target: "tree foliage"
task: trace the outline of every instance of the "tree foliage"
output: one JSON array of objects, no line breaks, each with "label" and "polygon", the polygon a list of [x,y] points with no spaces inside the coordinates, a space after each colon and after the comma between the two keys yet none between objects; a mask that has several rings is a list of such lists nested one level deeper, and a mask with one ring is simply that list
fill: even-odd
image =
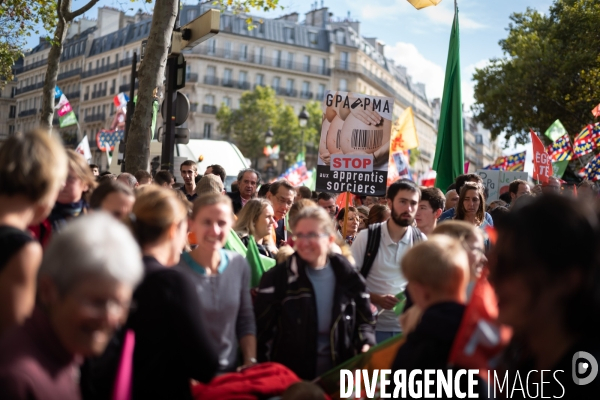
[{"label": "tree foliage", "polygon": [[505,57],[490,60],[489,65],[476,71],[474,75],[475,85],[475,102],[473,109],[476,119],[492,132],[494,139],[504,132],[506,138],[514,137],[519,144],[528,142],[530,128],[543,132],[559,118],[571,136],[575,135],[592,120],[591,109],[600,102],[600,35],[597,30],[600,25],[600,2],[592,0],[556,0],[546,16],[528,7],[526,12],[513,14],[508,29],[508,37],[499,42]]},{"label": "tree foliage", "polygon": [[[254,91],[244,92],[241,97],[239,109],[233,110],[223,104],[216,115],[219,123],[218,129],[227,137],[235,143],[245,156],[255,160],[263,154],[263,149],[266,144],[266,133],[270,128],[273,133],[272,145],[279,145],[281,151],[288,162],[295,161],[297,154],[301,151],[302,131],[299,125],[298,118],[293,107],[276,98],[274,89],[267,87],[257,86]],[[320,132],[320,127],[317,134],[316,125],[312,122],[317,119],[320,126],[321,112],[317,102],[307,103],[307,109],[310,116],[307,126],[304,130],[304,144],[317,143]],[[315,108],[316,103],[318,110],[318,117],[314,118]]]},{"label": "tree foliage", "polygon": [[13,75],[11,70],[16,61],[23,56],[23,52],[27,39],[33,34],[39,35],[39,31],[33,27],[41,25],[47,31],[51,31],[56,25],[56,15],[57,5],[56,1],[50,0],[0,0],[0,87],[3,87],[5,81],[9,81],[13,79]]}]

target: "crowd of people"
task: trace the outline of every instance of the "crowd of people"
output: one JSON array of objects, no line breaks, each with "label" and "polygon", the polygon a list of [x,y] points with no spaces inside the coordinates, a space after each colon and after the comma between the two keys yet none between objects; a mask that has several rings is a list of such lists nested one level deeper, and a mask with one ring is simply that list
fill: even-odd
[{"label": "crowd of people", "polygon": [[[487,273],[498,298],[499,322],[513,328],[513,337],[497,368],[509,372],[565,369],[564,380],[546,389],[546,394],[583,398],[600,391],[600,378],[584,387],[571,380],[571,356],[582,350],[600,359],[600,344],[597,339],[600,304],[599,210],[596,184],[582,181],[575,193],[564,191],[556,178],[535,187],[520,179],[511,183],[504,199],[488,203],[479,174],[460,175],[445,193],[436,188],[423,188],[406,179],[391,183],[384,198],[356,196],[349,207],[339,209],[335,193],[317,193],[284,180],[262,183],[260,171],[248,168],[238,172],[234,191],[225,191],[226,170],[213,164],[199,177],[196,162],[188,160],[180,166],[181,186],[169,171],[110,174],[101,171],[43,131],[11,136],[0,149],[0,399],[108,399],[121,381],[129,381],[132,399],[191,399],[194,385],[209,384],[216,376],[245,370],[263,362],[277,362],[308,382],[377,344],[401,334],[407,338],[394,357],[393,369],[444,369],[476,280]],[[246,247],[255,242],[261,256],[274,260],[275,266],[263,273],[258,286],[251,284],[251,269],[244,255],[228,246],[234,238]],[[324,399],[322,391],[303,387],[285,392],[282,399]]]}]

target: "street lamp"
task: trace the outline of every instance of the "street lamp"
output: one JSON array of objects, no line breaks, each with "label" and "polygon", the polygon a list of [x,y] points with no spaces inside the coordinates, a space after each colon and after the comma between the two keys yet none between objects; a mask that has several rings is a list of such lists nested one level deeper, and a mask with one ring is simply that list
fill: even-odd
[{"label": "street lamp", "polygon": [[303,105],[303,107],[299,115],[298,114],[299,125],[302,129],[301,134],[301,144],[300,151],[303,155],[304,160],[305,159],[304,148],[304,129],[308,123],[309,115],[306,111],[306,109]]},{"label": "street lamp", "polygon": [[273,133],[270,127],[267,132],[265,134],[265,143],[268,145],[270,145],[273,139],[274,134]]}]

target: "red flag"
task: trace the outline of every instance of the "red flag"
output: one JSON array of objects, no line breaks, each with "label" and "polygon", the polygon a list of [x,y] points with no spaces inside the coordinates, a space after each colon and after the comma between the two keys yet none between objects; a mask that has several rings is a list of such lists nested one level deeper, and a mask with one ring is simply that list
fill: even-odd
[{"label": "red flag", "polygon": [[345,192],[341,192],[343,193],[340,193],[336,200],[336,205],[338,206],[338,210],[344,209],[346,205],[346,197],[348,193],[350,197],[348,200],[348,206],[354,206],[354,201],[355,195],[351,193]]},{"label": "red flag", "polygon": [[542,142],[533,130],[530,130],[532,143],[533,147],[533,164],[534,168],[533,175],[533,179],[536,179],[542,182],[548,182],[550,176],[552,176],[553,170],[551,157],[547,153],[545,147]]},{"label": "red flag", "polygon": [[595,108],[591,110],[591,112],[594,116],[594,117],[598,118],[596,117],[600,116],[600,104],[598,104]]},{"label": "red flag", "polygon": [[498,316],[497,299],[494,291],[487,279],[488,270],[484,269],[477,281],[466,309],[450,353],[448,363],[464,368],[473,369],[479,369],[479,375],[486,380],[488,370],[495,367],[494,362],[508,343],[512,335],[510,328],[500,325],[496,320]]}]

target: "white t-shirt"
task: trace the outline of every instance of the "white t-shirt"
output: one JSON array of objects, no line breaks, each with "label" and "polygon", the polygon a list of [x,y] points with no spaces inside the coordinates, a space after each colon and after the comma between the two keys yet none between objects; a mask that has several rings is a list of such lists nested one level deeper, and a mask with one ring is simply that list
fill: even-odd
[{"label": "white t-shirt", "polygon": [[[388,228],[388,223],[386,220],[381,227],[381,239],[378,251],[372,267],[367,277],[366,284],[368,292],[383,295],[388,294],[395,295],[404,290],[407,282],[401,271],[401,260],[406,251],[413,246],[412,239],[412,228],[410,225],[402,239],[397,243],[393,242],[390,236]],[[352,254],[359,272],[362,267],[368,239],[368,228],[358,233],[351,247]],[[401,330],[399,325],[398,318],[392,310],[386,310],[379,315],[377,321],[376,330],[389,332],[393,331],[397,332]],[[422,234],[423,240],[426,240],[426,236]]]}]

